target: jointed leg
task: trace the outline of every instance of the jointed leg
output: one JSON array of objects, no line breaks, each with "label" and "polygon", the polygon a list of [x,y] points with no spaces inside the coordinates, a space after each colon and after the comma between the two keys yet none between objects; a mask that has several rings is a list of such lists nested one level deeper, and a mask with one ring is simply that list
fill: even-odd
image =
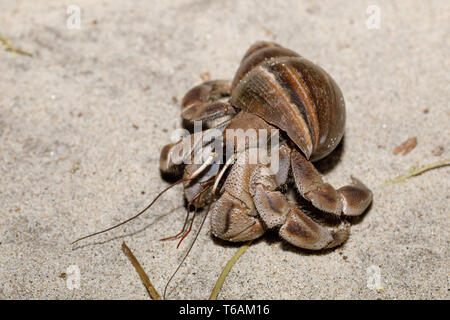
[{"label": "jointed leg", "polygon": [[291,204],[289,213],[285,222],[279,231],[280,236],[290,243],[298,247],[313,250],[317,250],[335,247],[346,241],[349,235],[349,225],[346,223],[342,224],[338,229],[333,230],[323,227],[314,221],[298,208],[295,205]]},{"label": "jointed leg", "polygon": [[212,149],[223,147],[219,144],[215,144],[216,140],[220,142],[220,136],[226,128],[226,123],[220,126],[191,134],[180,139],[178,142],[165,145],[162,149],[160,156],[160,170],[165,173],[173,173],[178,166],[186,164],[190,164],[198,160],[199,152],[203,152],[202,150],[207,148],[212,151],[221,151]]},{"label": "jointed leg", "polygon": [[217,101],[230,95],[230,89],[231,85],[229,81],[219,80],[206,82],[193,88],[187,92],[182,101],[182,118],[188,121],[202,120],[206,121],[215,119],[223,116],[235,114],[236,112],[234,108],[227,102]]},{"label": "jointed leg", "polygon": [[370,204],[372,200],[372,192],[360,181],[352,176],[352,184],[336,190],[334,187],[327,183],[324,183],[319,173],[310,162],[297,151],[293,150],[291,154],[291,163],[294,179],[298,190],[303,197],[311,202],[316,207],[321,210],[338,215],[342,213],[349,216],[356,216],[362,214]]},{"label": "jointed leg", "polygon": [[[230,241],[244,241],[257,238],[263,234],[266,228],[280,227],[280,235],[287,241],[296,246],[308,249],[316,250],[333,247],[341,244],[348,238],[349,228],[346,224],[335,230],[324,228],[315,222],[293,204],[288,201],[285,195],[275,189],[286,181],[280,178],[285,174],[278,175],[270,171],[270,165],[254,164],[248,164],[248,151],[240,153],[225,182],[222,195],[214,205],[211,218],[212,232],[219,238]],[[283,160],[279,163],[281,167],[289,166],[289,161]],[[287,156],[281,158],[289,160]]]},{"label": "jointed leg", "polygon": [[[195,201],[194,217],[196,212],[200,206],[201,197],[205,192],[209,191],[209,187],[213,182],[214,181],[209,181],[206,183],[201,185],[201,187],[202,191],[200,192],[188,202],[187,207],[187,212],[185,220],[182,228],[180,232],[173,236],[167,237],[160,240],[163,241],[175,239],[184,234],[190,214],[190,208],[191,206]],[[190,232],[190,230],[192,226],[190,226],[189,230]]]},{"label": "jointed leg", "polygon": [[310,218],[294,204],[289,202],[284,194],[274,190],[279,186],[276,180],[276,176],[270,172],[269,167],[260,165],[255,168],[250,181],[250,190],[253,196],[254,203],[260,216],[268,228],[278,227],[281,226],[279,233],[282,238],[296,246],[307,249],[316,250],[334,247],[343,243],[349,237],[349,226],[346,224],[335,230],[326,228],[321,226]]},{"label": "jointed leg", "polygon": [[219,238],[230,241],[245,241],[257,238],[263,234],[265,230],[261,220],[257,216],[253,201],[248,189],[249,182],[251,173],[255,165],[247,163],[248,155],[246,151],[237,155],[236,161],[230,171],[221,190],[223,191],[220,197],[214,204],[211,210],[211,227],[213,234]]}]

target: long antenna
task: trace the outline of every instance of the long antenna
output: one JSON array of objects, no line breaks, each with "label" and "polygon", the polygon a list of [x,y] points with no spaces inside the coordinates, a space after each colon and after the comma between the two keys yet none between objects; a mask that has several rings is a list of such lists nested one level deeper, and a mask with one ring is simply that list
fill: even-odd
[{"label": "long antenna", "polygon": [[165,300],[167,289],[169,284],[172,280],[186,259],[194,245],[199,235],[202,228],[207,217],[211,207],[211,202],[208,206],[207,212],[206,213],[196,234],[188,250],[180,263],[168,281],[164,289],[163,298]]},{"label": "long antenna", "polygon": [[[199,197],[207,190],[203,189],[201,192],[192,199],[189,201],[187,206],[188,208],[186,217],[181,231],[177,234],[173,236],[167,237],[159,240],[162,241],[163,241],[175,239],[184,234],[185,228],[187,225],[188,220],[190,213],[190,207],[194,201],[198,200],[199,200]],[[200,186],[202,187],[211,185],[213,181],[210,181]],[[196,208],[197,210],[198,201],[197,201]]]},{"label": "long antenna", "polygon": [[161,196],[167,191],[176,185],[182,182],[186,181],[186,179],[181,179],[167,187],[156,196],[151,203],[144,208],[144,209],[134,216],[111,227],[101,231],[93,233],[89,235],[80,238],[76,240],[71,243],[72,245],[80,241],[93,236],[107,232],[120,226],[138,217],[148,210],[159,198]]},{"label": "long antenna", "polygon": [[148,210],[158,199],[162,195],[167,191],[179,183],[189,181],[197,177],[207,167],[213,162],[215,157],[215,153],[213,151],[209,156],[207,160],[193,173],[189,177],[183,178],[174,183],[166,188],[157,195],[151,203],[140,212],[134,216],[118,224],[104,230],[88,235],[78,239],[71,243],[72,245],[80,241],[93,236],[104,233],[111,230],[116,228],[138,217]]}]

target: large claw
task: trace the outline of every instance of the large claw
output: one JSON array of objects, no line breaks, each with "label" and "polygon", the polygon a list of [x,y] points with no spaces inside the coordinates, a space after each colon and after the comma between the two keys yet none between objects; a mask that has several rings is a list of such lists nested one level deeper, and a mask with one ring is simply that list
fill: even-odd
[{"label": "large claw", "polygon": [[211,212],[211,228],[214,235],[222,239],[235,242],[246,241],[258,238],[264,233],[265,229],[261,222],[258,218],[249,215],[249,211],[254,210],[254,208],[247,208],[246,205],[231,195],[226,191],[215,204]]},{"label": "large claw", "polygon": [[313,250],[317,250],[334,247],[339,245],[346,241],[350,233],[348,224],[344,224],[336,230],[330,230],[321,226],[315,222],[294,205],[291,205],[290,211],[288,215],[285,223],[280,229],[279,233],[281,237],[290,243],[298,247]]},{"label": "large claw", "polygon": [[367,209],[370,204],[372,200],[373,196],[372,192],[359,180],[356,178],[352,177],[352,184],[341,188],[338,191],[341,197],[343,205],[343,214],[350,216],[355,216],[359,215]]}]

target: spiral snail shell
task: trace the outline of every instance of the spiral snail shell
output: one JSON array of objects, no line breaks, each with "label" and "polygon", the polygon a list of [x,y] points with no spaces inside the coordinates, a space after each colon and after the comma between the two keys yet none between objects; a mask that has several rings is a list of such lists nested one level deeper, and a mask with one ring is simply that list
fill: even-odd
[{"label": "spiral snail shell", "polygon": [[247,51],[232,82],[230,104],[237,108],[255,114],[284,131],[300,149],[309,160],[313,161],[321,159],[331,153],[340,142],[344,133],[345,119],[345,104],[341,91],[331,76],[320,67],[290,50],[273,43],[263,42],[257,42]]}]

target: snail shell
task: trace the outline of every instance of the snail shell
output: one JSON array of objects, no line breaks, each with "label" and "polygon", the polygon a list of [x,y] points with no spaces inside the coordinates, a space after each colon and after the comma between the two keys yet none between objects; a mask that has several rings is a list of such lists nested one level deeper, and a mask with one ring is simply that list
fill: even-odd
[{"label": "snail shell", "polygon": [[255,114],[287,133],[290,138],[311,161],[318,160],[326,156],[334,150],[341,140],[344,133],[345,121],[345,104],[341,91],[331,76],[318,66],[290,50],[273,43],[265,42],[257,42],[247,51],[236,74],[231,86],[231,97],[230,102],[233,106],[245,111]]}]

